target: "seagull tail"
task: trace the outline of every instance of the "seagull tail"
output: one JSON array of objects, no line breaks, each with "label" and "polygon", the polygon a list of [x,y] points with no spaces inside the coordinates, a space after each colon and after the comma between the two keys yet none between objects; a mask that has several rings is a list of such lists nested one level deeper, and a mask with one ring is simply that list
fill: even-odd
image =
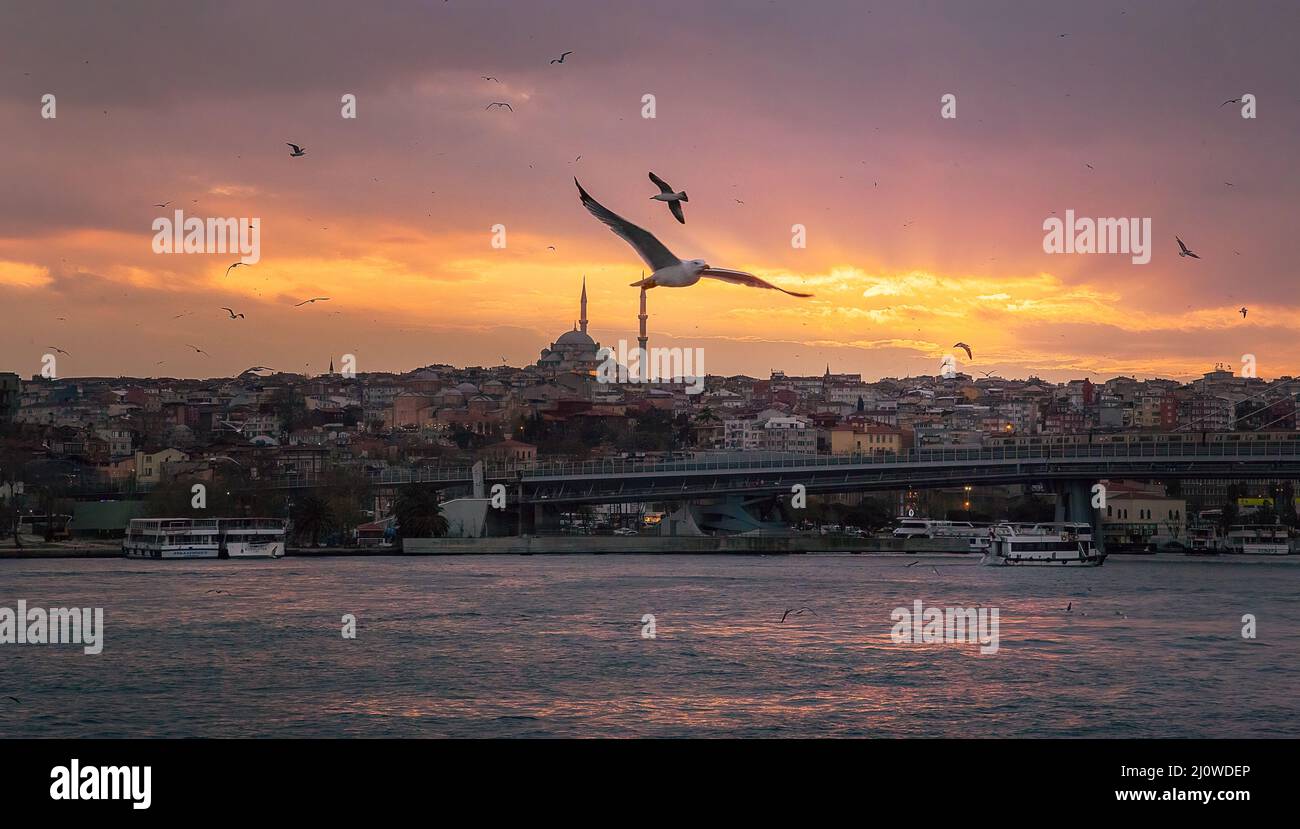
[{"label": "seagull tail", "polygon": [[658,286],[654,279],[653,275],[629,284],[633,287],[641,287],[647,290]]}]

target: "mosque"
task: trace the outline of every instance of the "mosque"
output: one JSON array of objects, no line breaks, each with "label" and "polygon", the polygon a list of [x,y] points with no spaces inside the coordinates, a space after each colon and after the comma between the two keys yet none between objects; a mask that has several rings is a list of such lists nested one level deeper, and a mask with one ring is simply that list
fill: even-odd
[{"label": "mosque", "polygon": [[[588,334],[587,297],[584,276],[580,298],[580,315],[572,330],[564,332],[547,348],[542,349],[537,367],[556,373],[570,372],[593,375],[603,360],[598,356],[601,346]],[[646,293],[643,287],[640,298],[639,331],[638,343],[644,349],[648,341],[647,332]]]}]

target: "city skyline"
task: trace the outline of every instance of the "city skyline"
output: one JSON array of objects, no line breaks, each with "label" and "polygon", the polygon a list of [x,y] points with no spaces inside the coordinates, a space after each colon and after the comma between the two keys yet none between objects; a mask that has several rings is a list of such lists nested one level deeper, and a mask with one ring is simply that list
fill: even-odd
[{"label": "city skyline", "polygon": [[[7,135],[0,171],[10,185],[0,245],[0,370],[33,376],[52,345],[61,348],[59,376],[231,376],[250,364],[318,374],[344,353],[356,354],[358,372],[404,372],[423,365],[527,365],[571,320],[576,289],[586,276],[596,340],[636,338],[640,265],[622,242],[592,222],[573,195],[574,174],[605,203],[682,251],[695,251],[814,298],[803,300],[716,283],[648,294],[651,344],[706,349],[713,374],[859,372],[866,378],[933,374],[958,340],[975,349],[957,370],[1050,380],[1127,375],[1187,380],[1253,353],[1261,377],[1297,374],[1300,352],[1291,335],[1300,315],[1289,285],[1288,205],[1300,194],[1289,160],[1300,109],[1279,68],[1300,68],[1280,22],[1297,11],[1264,7],[1103,4],[1085,14],[1015,3],[872,9],[869,25],[847,4],[749,10],[736,20],[724,5],[674,17],[630,10],[596,16],[584,2],[549,12],[497,4],[398,4],[385,11],[321,4],[312,41],[295,40],[293,7],[258,10],[256,29],[240,24],[250,5],[198,10],[149,5],[69,19],[40,7],[14,9],[0,52],[0,107]],[[226,272],[236,255],[153,253],[151,222],[178,209],[195,216],[260,218],[261,261]],[[1127,255],[1045,255],[1043,221],[1066,214],[1152,218],[1151,264],[1135,266]],[[649,169],[692,193],[685,226],[650,198]],[[641,33],[653,30],[689,45],[668,62]],[[1253,120],[1220,102],[1250,92],[1260,100]],[[342,95],[357,95],[357,119],[340,118]],[[57,95],[57,118],[41,119],[41,95]],[[956,95],[956,119],[940,118],[941,95]],[[792,225],[806,226],[807,248],[791,248]],[[492,226],[506,225],[507,247],[492,249]],[[655,95],[656,118],[642,118],[644,94]],[[1179,258],[1175,235],[1203,258]],[[308,154],[290,159],[285,142],[302,144]],[[926,40],[924,57],[906,44]]]}]

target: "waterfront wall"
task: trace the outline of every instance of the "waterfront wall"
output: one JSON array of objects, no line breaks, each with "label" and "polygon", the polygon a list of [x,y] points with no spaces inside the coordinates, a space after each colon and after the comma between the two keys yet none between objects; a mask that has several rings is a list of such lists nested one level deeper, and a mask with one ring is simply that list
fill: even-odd
[{"label": "waterfront wall", "polygon": [[856,539],[830,536],[638,536],[634,537],[548,536],[526,536],[522,537],[404,539],[404,552],[409,555],[474,555],[491,554],[514,555],[577,554],[784,554],[799,553],[960,552],[952,541],[936,540],[877,538]]}]

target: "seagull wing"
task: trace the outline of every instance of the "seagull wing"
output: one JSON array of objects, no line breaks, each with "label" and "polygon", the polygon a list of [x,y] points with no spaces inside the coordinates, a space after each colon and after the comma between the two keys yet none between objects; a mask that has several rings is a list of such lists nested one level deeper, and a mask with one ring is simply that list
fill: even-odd
[{"label": "seagull wing", "polygon": [[613,232],[631,245],[646,264],[654,270],[679,264],[681,260],[670,251],[652,234],[609,210],[589,195],[575,179],[582,203],[591,214],[610,228]]},{"label": "seagull wing", "polygon": [[300,152],[301,148],[297,145],[286,141],[287,146],[291,147],[294,152]]},{"label": "seagull wing", "polygon": [[1200,259],[1199,255],[1195,254],[1195,253],[1188,250],[1187,252],[1187,256],[1191,258],[1195,258]]},{"label": "seagull wing", "polygon": [[657,186],[658,186],[662,194],[671,194],[675,192],[665,181],[657,176],[653,172],[649,172],[649,179]]},{"label": "seagull wing", "polygon": [[669,209],[675,217],[681,224],[685,224],[685,221],[683,211],[680,202],[676,201],[668,202]]},{"label": "seagull wing", "polygon": [[808,293],[792,292],[769,283],[751,274],[745,272],[727,269],[709,268],[701,271],[700,276],[714,278],[733,283],[752,287],[778,290],[795,297],[810,297],[814,295]]},{"label": "seagull wing", "polygon": [[1188,248],[1186,246],[1181,240],[1180,238],[1176,237],[1176,241],[1180,248],[1184,252],[1188,252]]}]

